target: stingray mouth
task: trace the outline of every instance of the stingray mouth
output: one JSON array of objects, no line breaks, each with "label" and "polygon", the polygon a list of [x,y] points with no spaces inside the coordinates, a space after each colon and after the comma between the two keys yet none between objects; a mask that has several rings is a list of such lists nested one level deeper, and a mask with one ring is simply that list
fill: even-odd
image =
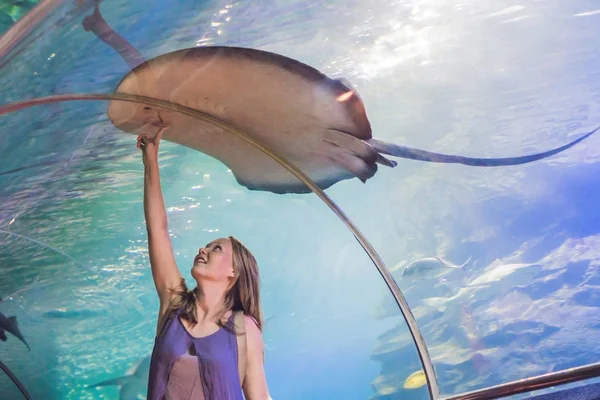
[{"label": "stingray mouth", "polygon": [[[107,111],[107,115],[110,121],[118,128],[126,132],[133,133],[140,133],[148,128],[159,128],[168,126],[168,124],[163,118],[159,110],[150,106],[142,104],[125,102],[116,100],[110,103]],[[146,134],[151,132],[142,132]]]},{"label": "stingray mouth", "polygon": [[160,113],[158,110],[154,110],[150,107],[148,106],[144,106],[144,111],[147,112],[154,111],[156,115],[157,121],[152,122],[152,123],[154,126],[162,128],[163,127],[167,127],[168,125],[162,118]]}]

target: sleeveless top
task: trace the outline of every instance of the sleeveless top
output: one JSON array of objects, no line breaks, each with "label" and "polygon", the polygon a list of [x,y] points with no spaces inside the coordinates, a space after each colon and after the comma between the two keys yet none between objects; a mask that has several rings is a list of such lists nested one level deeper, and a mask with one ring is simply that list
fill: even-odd
[{"label": "sleeveless top", "polygon": [[[150,365],[147,400],[164,400],[166,394],[183,390],[191,394],[198,389],[198,383],[201,384],[204,400],[243,400],[238,367],[238,347],[233,318],[234,312],[225,325],[214,333],[204,337],[194,337],[187,331],[179,317],[181,310],[175,310],[167,317],[161,330],[156,337]],[[189,356],[196,358],[197,372],[190,376],[192,380],[187,383],[186,388],[178,389],[169,384],[172,372],[178,374],[183,369],[182,365],[189,365]],[[181,382],[181,377],[177,376],[172,378]],[[181,386],[180,382],[174,382],[175,386]],[[198,377],[198,382],[193,382]]]},{"label": "sleeveless top", "polygon": [[205,400],[204,391],[202,384],[196,356],[189,353],[189,351],[176,360],[172,368],[169,376],[164,400]]}]

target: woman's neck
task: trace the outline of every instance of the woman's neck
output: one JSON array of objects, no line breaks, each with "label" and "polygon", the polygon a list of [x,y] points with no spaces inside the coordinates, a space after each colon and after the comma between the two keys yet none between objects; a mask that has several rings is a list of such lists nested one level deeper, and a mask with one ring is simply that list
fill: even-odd
[{"label": "woman's neck", "polygon": [[203,322],[208,321],[215,322],[215,320],[221,317],[219,314],[223,309],[225,297],[225,288],[215,286],[209,284],[196,288],[196,292],[198,312],[197,314],[198,322]]}]

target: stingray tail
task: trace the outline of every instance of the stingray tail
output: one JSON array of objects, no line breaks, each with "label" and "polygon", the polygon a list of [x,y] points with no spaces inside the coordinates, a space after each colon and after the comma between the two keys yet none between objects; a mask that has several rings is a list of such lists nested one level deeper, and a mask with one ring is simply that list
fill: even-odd
[{"label": "stingray tail", "polygon": [[472,257],[470,255],[467,260],[461,265],[460,264],[459,268],[463,268],[468,264]]},{"label": "stingray tail", "polygon": [[472,256],[469,256],[467,260],[461,265],[460,266],[466,278],[466,279],[470,279],[472,274],[471,275],[471,271],[467,268],[465,268],[467,264],[471,261]]},{"label": "stingray tail", "polygon": [[0,361],[0,368],[12,381],[27,400],[31,400],[31,397],[24,386],[10,370],[5,364]]},{"label": "stingray tail", "polygon": [[472,166],[487,167],[506,166],[524,164],[543,159],[559,153],[566,150],[589,137],[600,129],[599,127],[577,139],[563,146],[544,152],[523,156],[503,158],[474,158],[455,155],[449,155],[411,148],[381,141],[374,139],[366,141],[370,144],[379,152],[385,154],[403,158],[429,162],[444,163],[457,163]]}]

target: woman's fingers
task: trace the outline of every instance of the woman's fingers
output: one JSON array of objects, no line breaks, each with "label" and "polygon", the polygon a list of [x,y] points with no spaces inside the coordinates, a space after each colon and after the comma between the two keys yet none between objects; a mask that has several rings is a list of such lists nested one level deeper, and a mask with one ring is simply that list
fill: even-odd
[{"label": "woman's fingers", "polygon": [[155,136],[151,137],[146,134],[141,134],[137,136],[137,142],[136,147],[143,150],[145,148],[150,144],[154,146],[154,148],[158,149],[159,143],[165,130],[167,130],[169,126],[161,126]]},{"label": "woman's fingers", "polygon": [[138,135],[137,139],[137,143],[136,146],[138,149],[142,149],[142,147],[146,147],[146,143],[150,140],[147,136],[142,134],[143,135]]}]

